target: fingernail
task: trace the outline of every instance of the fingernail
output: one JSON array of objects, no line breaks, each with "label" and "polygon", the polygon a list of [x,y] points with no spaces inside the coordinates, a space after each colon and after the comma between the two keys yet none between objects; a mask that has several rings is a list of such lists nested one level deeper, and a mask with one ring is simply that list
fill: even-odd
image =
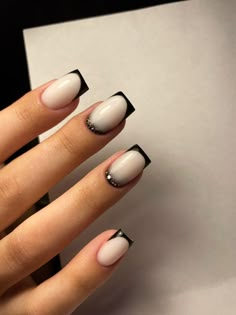
[{"label": "fingernail", "polygon": [[104,134],[113,129],[117,126],[131,114],[135,111],[135,109],[127,97],[121,92],[118,92],[103,102],[94,109],[90,114],[86,122],[89,129],[93,132],[97,134]]},{"label": "fingernail", "polygon": [[102,245],[97,254],[97,260],[100,265],[105,266],[110,266],[112,265],[122,257],[128,250],[133,243],[133,242],[121,229],[116,232],[116,233],[112,235],[108,241]]},{"label": "fingernail", "polygon": [[53,82],[42,94],[41,99],[45,106],[51,109],[60,109],[64,107],[83,94],[89,89],[84,79],[79,70],[74,70]]},{"label": "fingernail", "polygon": [[151,161],[145,152],[141,148],[141,147],[136,144],[129,149],[113,162],[112,164],[106,172],[106,177],[108,181],[112,186],[116,187],[120,187],[125,185],[131,181],[146,167],[151,163]]}]

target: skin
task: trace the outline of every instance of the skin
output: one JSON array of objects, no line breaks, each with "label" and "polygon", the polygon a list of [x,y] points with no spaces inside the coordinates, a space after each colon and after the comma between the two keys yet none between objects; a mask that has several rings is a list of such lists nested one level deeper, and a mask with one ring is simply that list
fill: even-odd
[{"label": "skin", "polygon": [[[53,135],[32,149],[0,169],[0,299],[0,315],[38,315],[63,315],[70,314],[97,288],[105,282],[119,265],[120,261],[111,266],[103,267],[97,262],[96,255],[102,245],[116,230],[108,230],[99,235],[86,246],[58,273],[38,285],[34,282],[30,275],[62,250],[99,216],[127,193],[138,181],[141,175],[124,187],[117,189],[108,184],[104,175],[109,166],[124,150],[116,153],[94,169],[67,191],[40,211],[27,218],[7,235],[3,231],[17,220],[38,200],[69,173],[92,155],[100,150],[123,130],[125,123],[121,123],[118,127],[104,135],[96,135],[87,128],[85,122],[89,114],[99,103],[96,103],[80,114],[75,116]],[[25,144],[64,119],[77,107],[78,99],[61,110],[49,110],[41,101],[41,94],[53,81],[29,92],[10,106],[0,112],[0,164]]]}]

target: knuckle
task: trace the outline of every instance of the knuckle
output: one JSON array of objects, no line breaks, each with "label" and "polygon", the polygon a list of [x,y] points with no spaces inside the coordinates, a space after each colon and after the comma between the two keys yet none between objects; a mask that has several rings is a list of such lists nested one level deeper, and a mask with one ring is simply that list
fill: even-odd
[{"label": "knuckle", "polygon": [[15,113],[19,121],[23,123],[24,124],[26,123],[32,127],[33,127],[34,123],[33,114],[32,116],[31,106],[28,106],[27,101],[26,102],[27,98],[28,93],[22,98],[23,100],[23,104],[20,105],[22,106],[17,105],[14,107]]},{"label": "knuckle", "polygon": [[30,253],[29,249],[27,247],[26,242],[24,242],[21,231],[20,230],[16,232],[11,234],[10,233],[7,243],[6,256],[5,256],[8,262],[8,266],[9,266],[11,270],[16,271],[20,270],[25,269],[31,260],[32,256]]},{"label": "knuckle", "polygon": [[77,293],[79,295],[83,297],[85,297],[89,295],[96,287],[96,283],[95,285],[94,280],[89,278],[89,277],[79,275],[81,276],[75,280],[78,280],[74,282],[74,289]]},{"label": "knuckle", "polygon": [[22,194],[22,191],[19,183],[15,176],[8,176],[6,179],[4,175],[0,181],[0,196],[1,204],[7,204],[7,205],[17,199],[21,198]]},{"label": "knuckle", "polygon": [[26,315],[40,315],[44,314],[45,315],[49,315],[49,313],[42,312],[42,307],[40,307],[39,303],[31,303],[33,302],[29,300],[29,302],[26,309]]},{"label": "knuckle", "polygon": [[65,131],[61,130],[59,134],[58,133],[58,138],[60,146],[61,147],[67,152],[71,155],[75,155],[76,154],[78,150],[77,150],[75,142]]},{"label": "knuckle", "polygon": [[115,200],[115,195],[111,194],[106,191],[106,187],[104,187],[100,180],[95,180],[95,174],[88,174],[87,177],[87,181],[82,183],[84,184],[82,185],[78,185],[79,190],[78,194],[82,196],[82,201],[85,209],[90,212],[91,211],[94,213],[99,214],[109,207],[113,204]]},{"label": "knuckle", "polygon": [[81,187],[80,191],[82,196],[83,196],[83,201],[84,209],[86,209],[86,211],[90,211],[97,212],[99,211],[100,205],[99,200],[97,200],[96,195],[93,190],[89,187]]},{"label": "knuckle", "polygon": [[75,134],[77,134],[76,130],[78,129],[78,124],[77,119],[75,119],[73,118],[65,128],[62,128],[58,134],[58,138],[60,145],[61,146],[70,154],[74,155],[78,153],[79,146],[78,145],[77,137],[72,136]]}]

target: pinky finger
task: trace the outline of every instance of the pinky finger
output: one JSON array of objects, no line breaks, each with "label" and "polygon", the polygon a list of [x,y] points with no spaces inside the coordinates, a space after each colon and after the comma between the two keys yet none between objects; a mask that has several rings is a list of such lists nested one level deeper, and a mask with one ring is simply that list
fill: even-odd
[{"label": "pinky finger", "polygon": [[71,314],[88,296],[92,294],[94,290],[104,283],[112,273],[133,242],[120,230],[109,230],[99,235],[80,251],[80,253],[71,260],[69,264],[64,267],[61,271],[51,278],[41,284],[31,292],[31,295],[28,300],[29,314],[60,315],[64,315]]}]

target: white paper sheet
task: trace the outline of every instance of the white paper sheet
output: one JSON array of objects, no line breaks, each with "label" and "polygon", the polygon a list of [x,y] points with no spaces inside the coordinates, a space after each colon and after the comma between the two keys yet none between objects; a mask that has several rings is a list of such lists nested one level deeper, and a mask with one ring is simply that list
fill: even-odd
[{"label": "white paper sheet", "polygon": [[[129,147],[137,141],[152,158],[152,164],[147,169],[139,185],[121,201],[100,218],[61,254],[63,265],[91,238],[110,227],[123,228],[136,242],[134,246],[112,279],[84,303],[75,314],[148,315],[235,315],[236,309],[236,210],[235,180],[236,176],[235,121],[236,117],[235,105],[236,53],[235,20],[236,4],[235,0],[199,0],[158,6],[130,12],[51,25],[24,30],[24,36],[32,88],[79,67],[90,87],[90,91],[83,96],[77,113],[96,101],[104,99],[122,89],[136,106],[136,112],[128,120],[125,130],[105,148],[68,176],[49,192],[52,201],[96,165],[119,149]],[[61,126],[64,122],[40,136],[41,141]]]}]

